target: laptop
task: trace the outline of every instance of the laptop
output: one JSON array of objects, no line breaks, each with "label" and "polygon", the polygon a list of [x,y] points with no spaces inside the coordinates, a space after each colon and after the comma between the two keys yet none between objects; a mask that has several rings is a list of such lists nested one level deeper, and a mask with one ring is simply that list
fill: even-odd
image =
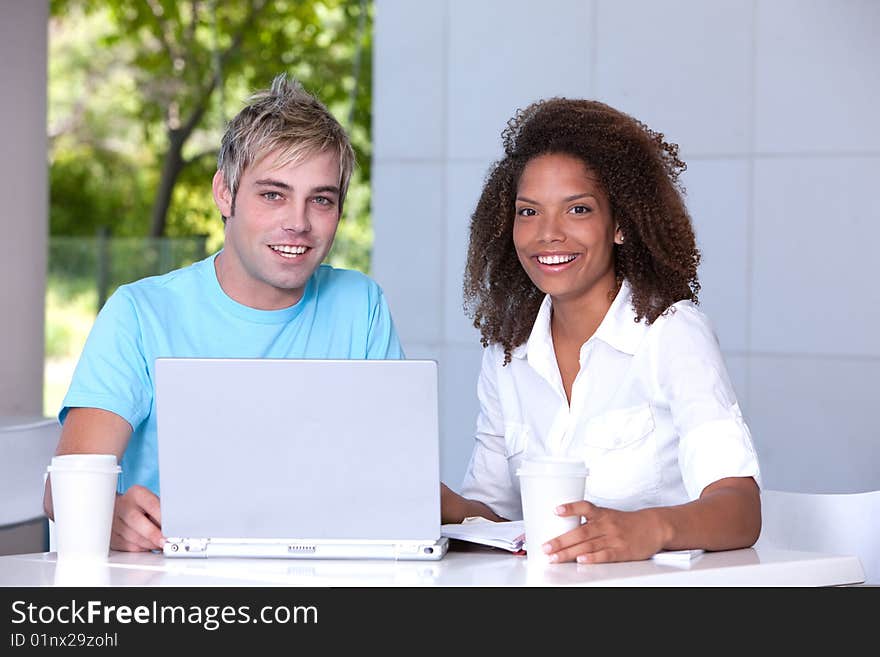
[{"label": "laptop", "polygon": [[441,536],[439,476],[438,379],[435,360],[336,360],[157,358],[155,372],[160,498],[166,557],[253,557],[310,559],[374,559],[437,560],[446,553],[449,540]]}]

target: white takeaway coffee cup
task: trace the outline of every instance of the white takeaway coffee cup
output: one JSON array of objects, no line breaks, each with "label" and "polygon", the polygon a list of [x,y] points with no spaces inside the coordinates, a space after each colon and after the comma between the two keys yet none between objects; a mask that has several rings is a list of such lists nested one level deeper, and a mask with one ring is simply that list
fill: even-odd
[{"label": "white takeaway coffee cup", "polygon": [[559,517],[554,510],[561,504],[583,500],[585,495],[585,486],[588,470],[582,460],[556,457],[536,457],[523,461],[517,472],[520,481],[521,495],[525,533],[526,549],[529,559],[544,562],[548,562],[548,556],[541,550],[544,543],[579,526],[582,519],[578,516]]},{"label": "white takeaway coffee cup", "polygon": [[104,561],[108,558],[111,532],[118,477],[121,469],[114,454],[69,454],[53,457],[47,469],[51,484],[52,501],[54,513],[54,534],[58,561]]}]

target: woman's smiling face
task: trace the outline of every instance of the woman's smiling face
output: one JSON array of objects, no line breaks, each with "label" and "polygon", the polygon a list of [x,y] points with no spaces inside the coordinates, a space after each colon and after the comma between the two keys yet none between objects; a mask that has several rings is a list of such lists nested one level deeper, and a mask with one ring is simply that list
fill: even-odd
[{"label": "woman's smiling face", "polygon": [[558,302],[586,298],[595,289],[605,293],[614,285],[614,243],[621,241],[612,218],[609,200],[596,176],[581,160],[566,154],[553,153],[536,157],[528,162],[519,180],[516,197],[513,241],[520,263],[535,286]]}]

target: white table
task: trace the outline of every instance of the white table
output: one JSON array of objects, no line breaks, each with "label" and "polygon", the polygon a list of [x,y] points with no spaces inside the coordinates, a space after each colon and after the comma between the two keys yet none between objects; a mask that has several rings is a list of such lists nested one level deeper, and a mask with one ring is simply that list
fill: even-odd
[{"label": "white table", "polygon": [[378,587],[397,586],[501,587],[508,586],[827,586],[858,584],[864,582],[864,572],[857,557],[755,548],[703,554],[685,565],[665,565],[651,560],[621,563],[585,565],[573,563],[541,566],[529,562],[527,558],[500,551],[476,547],[472,549],[452,549],[442,560],[431,562],[400,561],[243,559],[169,559],[160,554],[112,552],[108,563],[92,566],[57,564],[54,552],[0,557],[0,586],[179,586],[183,587],[214,586]]}]

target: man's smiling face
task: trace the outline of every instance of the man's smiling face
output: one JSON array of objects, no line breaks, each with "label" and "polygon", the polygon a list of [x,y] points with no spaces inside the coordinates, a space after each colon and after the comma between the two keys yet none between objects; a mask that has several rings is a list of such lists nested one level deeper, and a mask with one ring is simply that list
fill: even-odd
[{"label": "man's smiling face", "polygon": [[226,217],[225,246],[216,263],[218,278],[225,293],[239,303],[255,308],[269,310],[288,307],[298,302],[311,275],[328,254],[334,239],[340,216],[340,169],[338,155],[325,151],[307,157],[300,161],[279,166],[275,154],[271,153],[248,167],[243,174],[234,200],[219,171],[214,177],[214,197],[221,214]]}]

